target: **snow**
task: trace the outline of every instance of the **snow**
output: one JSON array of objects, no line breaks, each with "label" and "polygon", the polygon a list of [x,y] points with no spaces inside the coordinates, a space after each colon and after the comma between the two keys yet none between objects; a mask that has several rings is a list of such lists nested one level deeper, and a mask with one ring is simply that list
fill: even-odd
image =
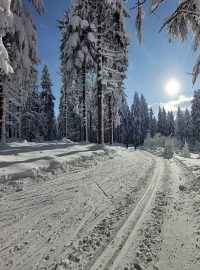
[{"label": "snow", "polygon": [[89,26],[89,24],[87,20],[81,20],[81,28],[83,29],[87,29]]},{"label": "snow", "polygon": [[150,10],[152,12],[156,9],[161,2],[163,2],[163,0],[152,0],[152,2]]},{"label": "snow", "polygon": [[10,143],[7,148],[1,151],[0,156],[0,183],[16,179],[26,178],[30,177],[35,178],[42,172],[50,172],[55,174],[57,170],[66,171],[70,170],[71,167],[81,166],[89,160],[94,161],[96,157],[105,155],[109,156],[115,154],[115,150],[102,146],[99,147],[94,144],[77,144],[70,141],[65,138],[63,138],[61,142],[43,143],[29,143],[25,141],[20,143]]},{"label": "snow", "polygon": [[73,31],[76,31],[80,24],[81,24],[82,20],[78,15],[73,15],[75,16],[72,16],[70,20],[70,24],[72,27]]},{"label": "snow", "polygon": [[1,8],[6,12],[9,14],[10,14],[10,8],[11,0],[0,0],[0,8]]},{"label": "snow", "polygon": [[4,74],[14,73],[13,72],[13,70],[9,62],[9,58],[8,53],[3,43],[2,37],[6,35],[4,34],[8,31],[7,30],[11,24],[11,19],[12,15],[10,11],[10,1],[1,0],[0,3],[0,27],[1,25],[0,34],[0,66]]},{"label": "snow", "polygon": [[[195,155],[190,155],[194,158],[184,158],[177,155],[169,160],[151,154],[131,147],[127,150],[118,144],[112,147],[92,144],[77,144],[65,139],[61,142],[41,143],[29,143],[25,141],[20,143],[11,143],[8,148],[3,149],[0,156],[1,166],[10,171],[13,162],[15,169],[21,164],[20,169],[28,165],[38,168],[46,167],[40,173],[35,180],[22,184],[26,179],[19,179],[0,186],[0,203],[1,207],[0,220],[1,231],[0,240],[0,269],[8,270],[45,269],[59,270],[104,269],[114,270],[129,269],[156,269],[175,270],[186,269],[199,270],[199,240],[200,226],[198,217],[200,201],[200,159]],[[62,167],[64,161],[66,166]]]},{"label": "snow", "polygon": [[92,32],[89,32],[88,35],[88,39],[91,44],[96,45],[97,41],[97,40]]}]

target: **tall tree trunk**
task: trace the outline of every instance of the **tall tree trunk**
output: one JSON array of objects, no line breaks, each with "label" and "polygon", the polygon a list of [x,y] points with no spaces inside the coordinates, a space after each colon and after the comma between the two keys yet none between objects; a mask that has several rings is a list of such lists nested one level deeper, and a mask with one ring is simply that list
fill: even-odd
[{"label": "tall tree trunk", "polygon": [[87,113],[86,96],[86,70],[85,63],[83,64],[82,75],[82,83],[83,99],[83,123],[82,121],[83,125],[83,141],[87,142],[88,140],[88,128]]},{"label": "tall tree trunk", "polygon": [[82,129],[82,122],[80,120],[80,132],[79,136],[80,135],[79,140],[81,143],[82,139],[82,132],[83,134]]},{"label": "tall tree trunk", "polygon": [[98,7],[97,14],[98,12],[97,25],[98,25],[97,30],[97,58],[98,56],[97,63],[97,100],[98,120],[98,131],[97,136],[98,140],[98,144],[103,144],[104,142],[104,134],[103,115],[103,98],[102,79],[102,51],[101,44],[102,46],[101,37],[102,29],[101,25],[102,23],[101,19],[102,11],[102,5],[101,1],[98,1]]},{"label": "tall tree trunk", "polygon": [[68,117],[67,111],[68,107],[67,109],[67,92],[66,94],[67,90],[65,88],[65,119],[64,117],[65,121],[65,131],[64,132],[66,140],[68,137],[68,122],[67,115]]},{"label": "tall tree trunk", "polygon": [[109,96],[109,141],[111,146],[113,143],[113,117],[111,103],[111,96]]},{"label": "tall tree trunk", "polygon": [[6,104],[5,104],[6,102],[4,90],[3,85],[3,80],[4,79],[0,78],[0,145],[2,145],[6,144],[6,134],[5,117],[5,108]]},{"label": "tall tree trunk", "polygon": [[92,113],[90,109],[90,142],[92,142]]},{"label": "tall tree trunk", "polygon": [[21,109],[19,106],[17,109],[18,112],[19,122],[17,125],[17,136],[18,140],[21,140]]}]

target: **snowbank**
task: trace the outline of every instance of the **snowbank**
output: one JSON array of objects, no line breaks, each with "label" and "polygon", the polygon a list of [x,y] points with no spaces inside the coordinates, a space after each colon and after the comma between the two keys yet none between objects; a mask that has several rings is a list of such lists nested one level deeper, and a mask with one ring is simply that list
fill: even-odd
[{"label": "snowbank", "polygon": [[29,143],[25,141],[21,143],[10,143],[7,148],[1,149],[0,156],[0,183],[23,178],[36,178],[43,172],[55,174],[63,172],[71,171],[78,168],[92,165],[97,163],[97,161],[103,159],[108,158],[112,158],[118,154],[123,148],[115,146],[111,147],[103,145],[87,144],[82,144],[84,143],[77,144],[67,140],[63,140],[62,142],[40,143]]}]

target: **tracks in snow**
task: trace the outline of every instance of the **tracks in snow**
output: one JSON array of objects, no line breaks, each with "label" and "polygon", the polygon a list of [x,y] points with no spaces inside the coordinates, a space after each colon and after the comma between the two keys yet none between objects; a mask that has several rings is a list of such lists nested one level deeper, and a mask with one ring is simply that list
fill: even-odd
[{"label": "tracks in snow", "polygon": [[[150,180],[150,176],[153,172],[155,167],[155,160],[142,152],[126,151],[121,156],[111,161],[107,161],[85,170],[71,175],[64,174],[54,179],[36,184],[32,185],[21,192],[14,193],[4,197],[0,201],[1,208],[0,219],[0,227],[2,228],[0,238],[0,254],[1,260],[0,265],[0,269],[5,270],[25,270],[32,269],[36,266],[39,269],[52,269],[51,267],[64,258],[69,257],[72,240],[75,244],[84,236],[88,234],[108,215],[118,207],[118,203],[123,202],[120,206],[122,213],[118,213],[117,226],[119,226],[136,200]],[[94,182],[98,183],[112,199],[113,203],[108,200]],[[87,253],[84,265],[90,260]],[[94,257],[97,252],[98,246],[93,253]],[[79,269],[77,264],[71,269]],[[111,235],[109,239],[112,238],[112,229],[110,230]],[[103,240],[108,238],[102,235]]]},{"label": "tracks in snow", "polygon": [[116,234],[114,238],[101,253],[96,256],[84,269],[90,270],[103,269],[107,269],[112,270],[116,269],[121,260],[125,255],[130,245],[133,240],[135,235],[143,221],[143,219],[147,213],[150,207],[151,203],[154,198],[160,180],[163,174],[163,170],[164,162],[162,159],[157,159],[157,164],[156,168],[155,173],[148,187],[144,193],[135,206],[133,210],[123,224]]}]

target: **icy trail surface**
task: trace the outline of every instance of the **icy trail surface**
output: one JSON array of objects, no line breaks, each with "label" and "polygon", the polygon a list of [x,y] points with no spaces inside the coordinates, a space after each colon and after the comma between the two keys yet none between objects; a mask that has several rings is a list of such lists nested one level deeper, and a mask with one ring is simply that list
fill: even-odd
[{"label": "icy trail surface", "polygon": [[31,181],[20,190],[3,193],[0,199],[0,270],[40,270],[44,269],[57,270],[82,270],[107,270],[111,269],[128,270],[140,269],[159,270],[200,270],[200,229],[199,212],[200,202],[198,177],[200,173],[200,164],[195,164],[196,174],[191,173],[192,168],[184,160],[176,158],[169,160],[154,156],[144,151],[126,150],[119,148],[114,151],[108,151],[107,156],[99,155],[81,164],[80,169],[76,166],[76,170],[57,171],[52,174],[44,173],[38,176],[37,181]]}]

